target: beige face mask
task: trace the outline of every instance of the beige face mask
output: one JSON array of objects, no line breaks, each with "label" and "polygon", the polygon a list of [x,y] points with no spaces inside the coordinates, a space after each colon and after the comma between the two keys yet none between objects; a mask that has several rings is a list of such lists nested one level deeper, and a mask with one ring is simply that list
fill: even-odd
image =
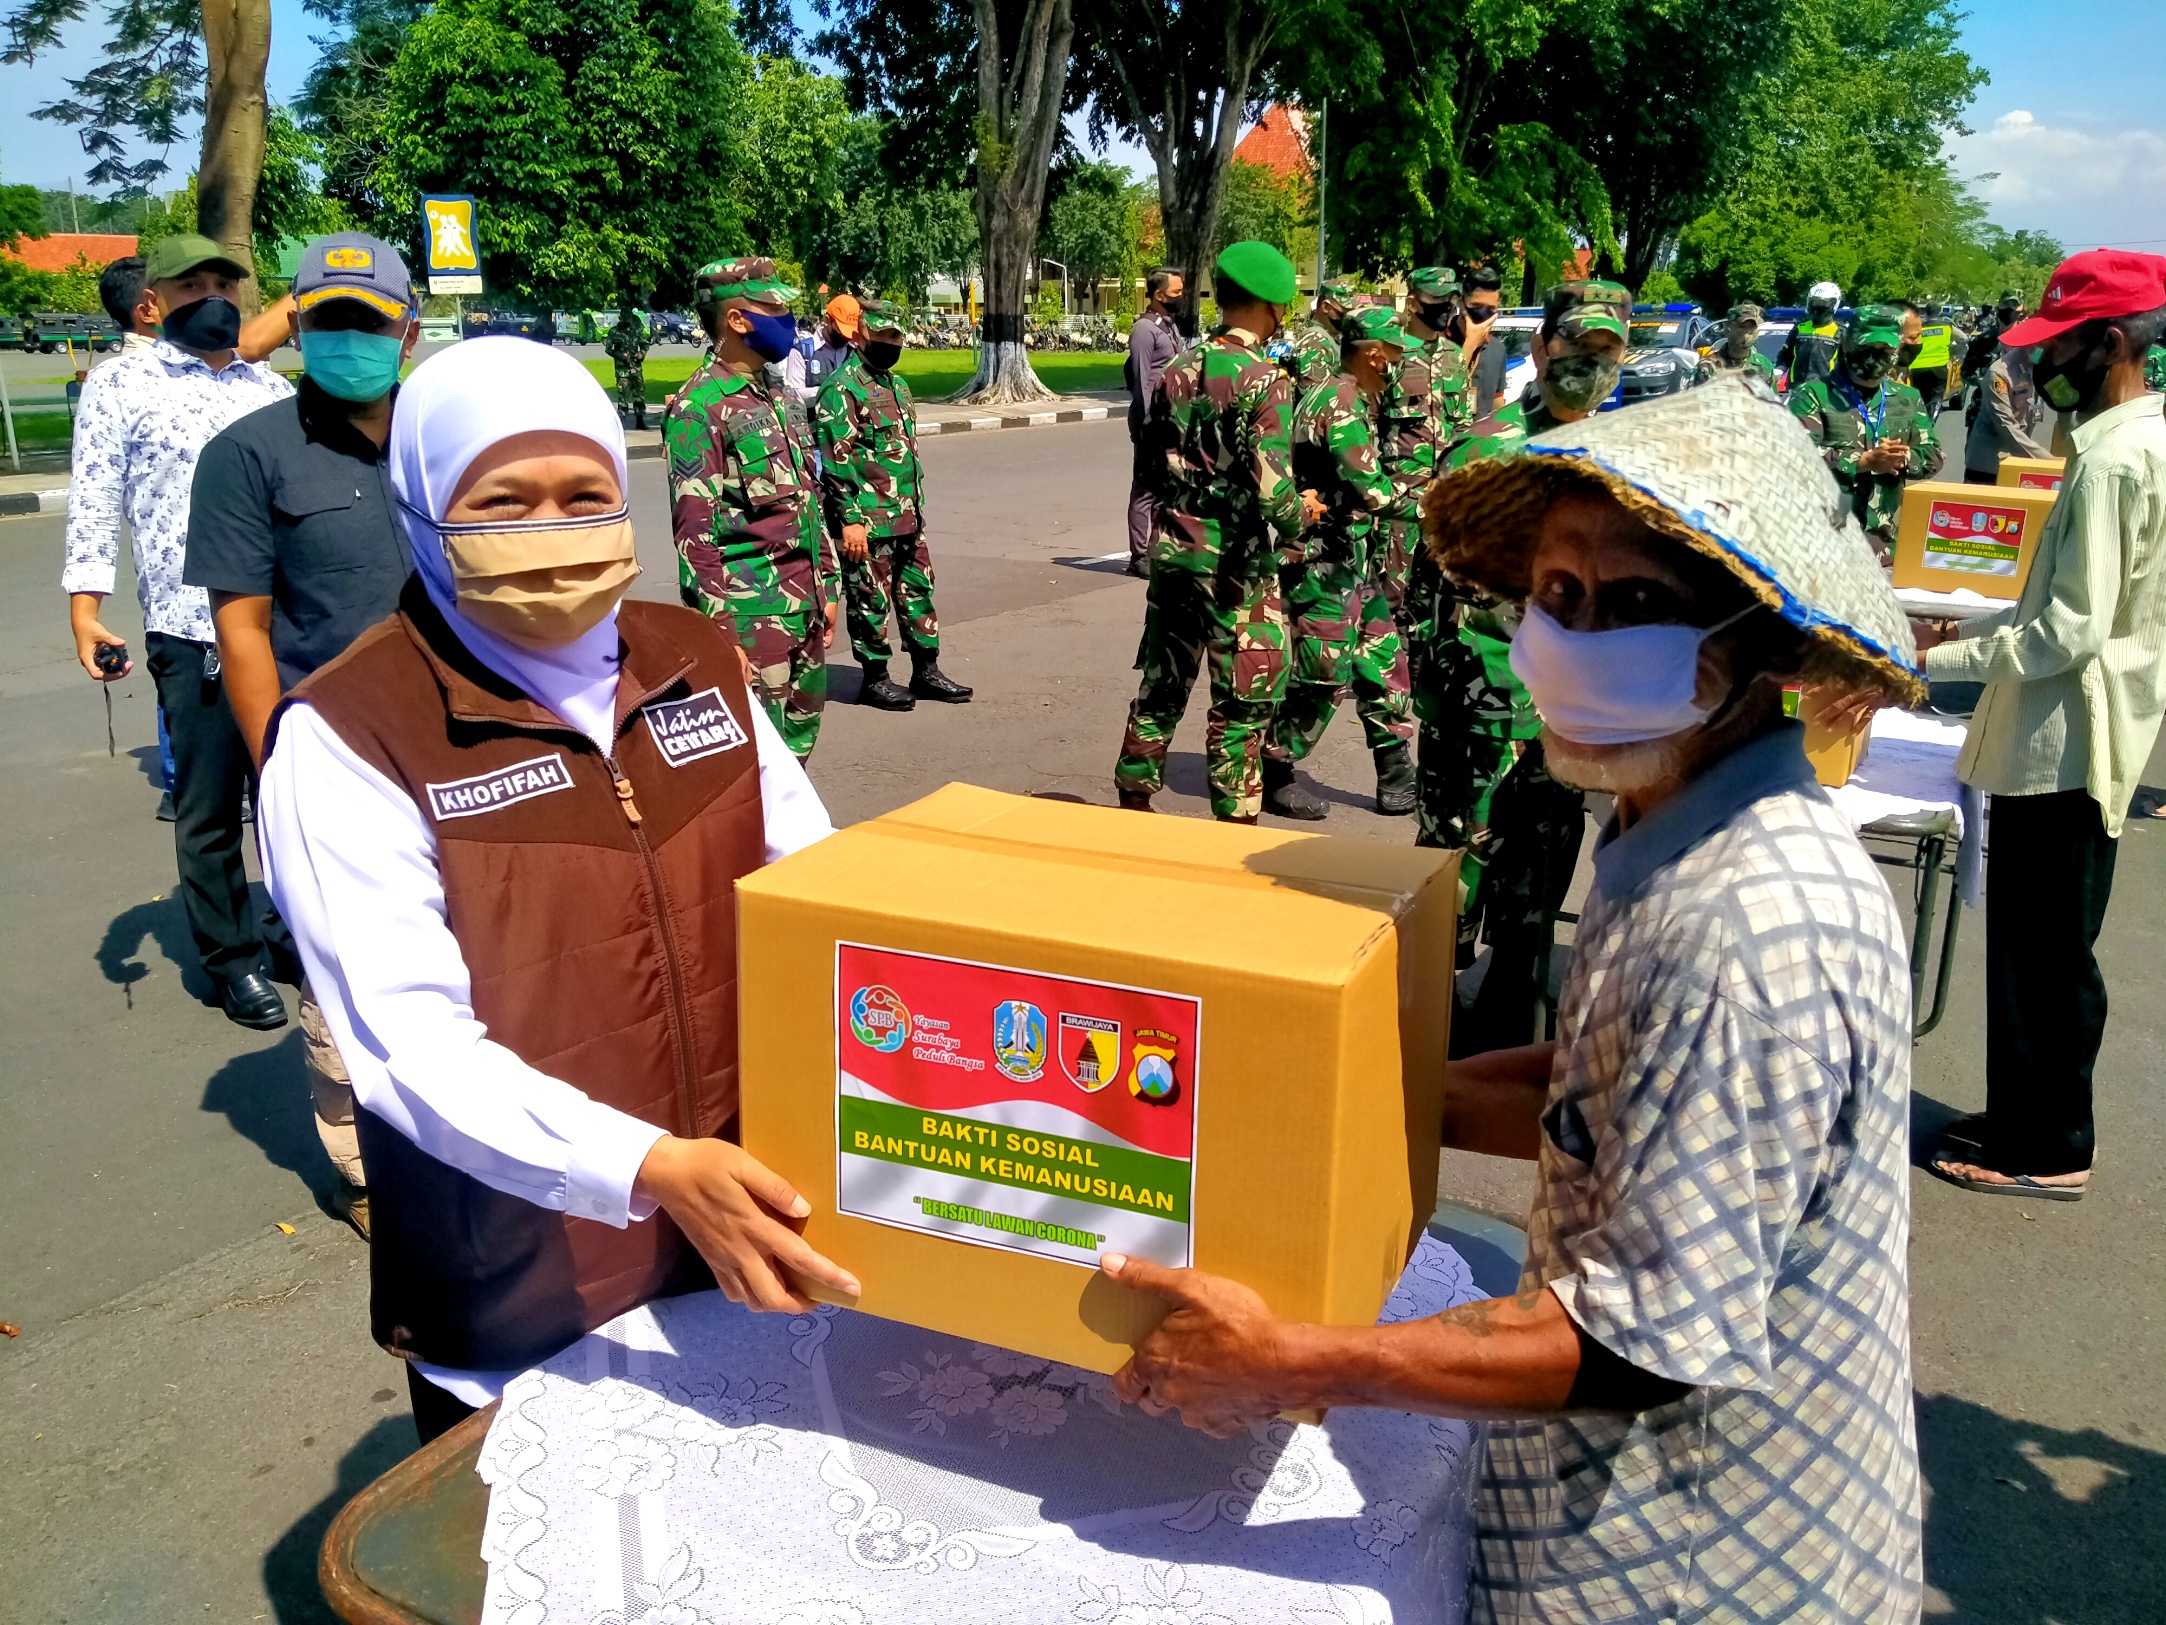
[{"label": "beige face mask", "polygon": [[485,629],[520,645],[544,648],[569,643],[600,623],[622,598],[639,572],[628,508],[597,518],[437,526],[452,573],[460,611]]}]

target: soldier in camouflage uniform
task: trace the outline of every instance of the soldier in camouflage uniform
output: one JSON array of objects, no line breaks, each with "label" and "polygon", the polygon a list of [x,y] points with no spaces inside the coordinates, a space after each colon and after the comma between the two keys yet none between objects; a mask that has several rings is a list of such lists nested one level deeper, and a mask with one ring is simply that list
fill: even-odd
[{"label": "soldier in camouflage uniform", "polygon": [[[1409,597],[1422,637],[1412,698],[1419,728],[1420,823],[1417,844],[1461,848],[1461,962],[1471,962],[1478,937],[1493,953],[1476,1003],[1455,1025],[1453,1048],[1459,1055],[1528,1042],[1552,919],[1569,885],[1584,829],[1583,796],[1549,776],[1538,737],[1540,721],[1508,661],[1517,610],[1487,596],[1451,586],[1426,551],[1416,560]],[[1533,354],[1541,393],[1537,402],[1503,404],[1448,453],[1444,472],[1481,459],[1517,455],[1531,436],[1589,417],[1614,390],[1626,345],[1632,300],[1621,284],[1595,281],[1564,284],[1549,290]]]},{"label": "soldier in camouflage uniform", "polygon": [[1853,314],[1831,375],[1793,387],[1787,405],[1812,436],[1852,504],[1852,510],[1884,560],[1892,558],[1903,487],[1912,480],[1932,478],[1941,469],[1943,456],[1932,421],[1917,390],[1891,380],[1903,316],[1895,305],[1864,306]]},{"label": "soldier in camouflage uniform", "polygon": [[1378,460],[1372,418],[1374,407],[1409,340],[1389,308],[1374,306],[1347,311],[1339,322],[1340,369],[1303,395],[1295,414],[1292,439],[1294,480],[1313,519],[1303,533],[1303,562],[1281,569],[1281,583],[1292,655],[1288,686],[1264,748],[1264,810],[1289,818],[1315,821],[1326,816],[1326,805],[1296,781],[1295,763],[1307,756],[1330,722],[1341,687],[1350,686],[1379,774],[1379,810],[1383,810],[1382,787],[1408,778],[1413,727],[1402,643],[1381,579],[1381,539],[1377,520],[1392,498]]},{"label": "soldier in camouflage uniform", "polygon": [[1765,314],[1758,304],[1740,303],[1731,308],[1719,343],[1701,356],[1697,382],[1704,384],[1720,376],[1735,375],[1762,385],[1770,399],[1775,397],[1775,372],[1772,362],[1758,350],[1757,344]]},{"label": "soldier in camouflage uniform", "polygon": [[[919,697],[949,703],[967,703],[974,692],[939,671],[939,626],[933,600],[934,573],[922,526],[922,469],[916,443],[914,404],[908,385],[893,369],[902,351],[904,312],[886,300],[862,298],[850,356],[821,384],[814,413],[829,524],[841,541],[843,593],[853,651],[863,668],[861,702],[882,709],[908,711]],[[888,678],[890,613],[895,614],[914,669],[907,689]]]},{"label": "soldier in camouflage uniform", "polygon": [[1337,376],[1340,370],[1342,318],[1360,304],[1360,296],[1351,283],[1341,280],[1324,281],[1316,295],[1309,320],[1287,331],[1282,338],[1292,358],[1297,402],[1320,385]]},{"label": "soldier in camouflage uniform", "polygon": [[631,412],[634,427],[645,430],[646,400],[643,365],[652,342],[646,325],[638,313],[627,304],[620,306],[616,324],[611,328],[605,343],[605,352],[614,364],[617,404],[620,416]]},{"label": "soldier in camouflage uniform", "polygon": [[682,598],[732,631],[743,654],[749,684],[788,747],[802,759],[814,746],[827,690],[826,649],[835,625],[835,552],[821,525],[813,447],[790,423],[769,382],[764,353],[793,325],[788,310],[796,291],[778,282],[770,258],[743,258],[704,266],[695,280],[697,312],[713,348],[665,413],[663,425]]},{"label": "soldier in camouflage uniform", "polygon": [[2144,378],[2146,390],[2153,393],[2166,393],[2166,345],[2154,345],[2147,352],[2144,368]]},{"label": "soldier in camouflage uniform", "polygon": [[1214,816],[1253,825],[1262,809],[1262,745],[1286,681],[1286,627],[1280,596],[1279,566],[1300,556],[1301,503],[1291,470],[1292,383],[1287,373],[1263,352],[1296,292],[1294,269],[1281,253],[1260,242],[1239,242],[1220,253],[1214,280],[1223,328],[1174,359],[1162,375],[1146,431],[1163,454],[1144,631],[1136,663],[1144,678],[1130,714],[1114,778],[1122,807],[1146,811],[1162,783],[1165,755],[1200,668],[1208,668],[1211,699],[1205,751]]}]

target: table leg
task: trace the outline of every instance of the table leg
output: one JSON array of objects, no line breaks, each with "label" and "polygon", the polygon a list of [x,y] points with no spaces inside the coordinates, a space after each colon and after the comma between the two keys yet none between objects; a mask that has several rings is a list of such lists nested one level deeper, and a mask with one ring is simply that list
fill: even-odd
[{"label": "table leg", "polygon": [[1921,836],[1916,847],[1918,878],[1915,894],[1916,909],[1911,954],[1911,970],[1913,990],[1914,1039],[1923,1037],[1938,1020],[1938,1009],[1921,1024],[1917,1014],[1923,999],[1928,954],[1932,944],[1932,931],[1938,907],[1941,872],[1946,850],[1946,839],[1936,836]]},{"label": "table leg", "polygon": [[1931,1011],[1915,1028],[1914,1037],[1921,1040],[1936,1028],[1944,1015],[1954,967],[1958,930],[1963,911],[1960,895],[1952,895],[1949,902],[1948,917],[1943,932]]}]

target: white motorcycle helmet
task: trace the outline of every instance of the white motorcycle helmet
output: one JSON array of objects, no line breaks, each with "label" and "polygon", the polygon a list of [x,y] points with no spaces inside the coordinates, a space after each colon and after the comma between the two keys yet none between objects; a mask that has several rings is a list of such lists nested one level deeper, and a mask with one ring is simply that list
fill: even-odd
[{"label": "white motorcycle helmet", "polygon": [[1831,281],[1821,281],[1808,288],[1806,297],[1808,308],[1824,304],[1829,314],[1841,307],[1842,291],[1839,286]]}]

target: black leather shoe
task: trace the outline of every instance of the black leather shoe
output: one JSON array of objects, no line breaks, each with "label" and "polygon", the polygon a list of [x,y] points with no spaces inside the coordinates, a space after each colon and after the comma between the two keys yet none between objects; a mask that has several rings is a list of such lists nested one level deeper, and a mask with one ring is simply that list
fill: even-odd
[{"label": "black leather shoe", "polygon": [[956,683],[939,669],[936,655],[913,655],[913,675],[909,691],[916,696],[945,703],[967,703],[972,699],[974,690],[970,687]]},{"label": "black leather shoe", "polygon": [[229,1020],[246,1028],[265,1031],[279,1029],[287,1024],[288,1016],[283,1000],[271,980],[261,972],[251,972],[222,984],[220,997],[221,1007]]},{"label": "black leather shoe", "polygon": [[910,690],[892,681],[888,676],[886,662],[864,665],[860,694],[860,703],[888,711],[906,712],[914,709],[915,701]]},{"label": "black leather shoe", "polygon": [[1153,813],[1152,795],[1146,792],[1134,791],[1123,789],[1118,791],[1119,807],[1124,810],[1146,813]]},{"label": "black leather shoe", "polygon": [[1414,812],[1417,800],[1417,783],[1415,766],[1408,748],[1405,744],[1393,744],[1373,752],[1377,773],[1376,812],[1386,816],[1407,816]]},{"label": "black leather shoe", "polygon": [[1264,787],[1263,808],[1274,815],[1300,821],[1319,821],[1328,817],[1327,805],[1298,782],[1293,763],[1266,756],[1262,762]]}]

